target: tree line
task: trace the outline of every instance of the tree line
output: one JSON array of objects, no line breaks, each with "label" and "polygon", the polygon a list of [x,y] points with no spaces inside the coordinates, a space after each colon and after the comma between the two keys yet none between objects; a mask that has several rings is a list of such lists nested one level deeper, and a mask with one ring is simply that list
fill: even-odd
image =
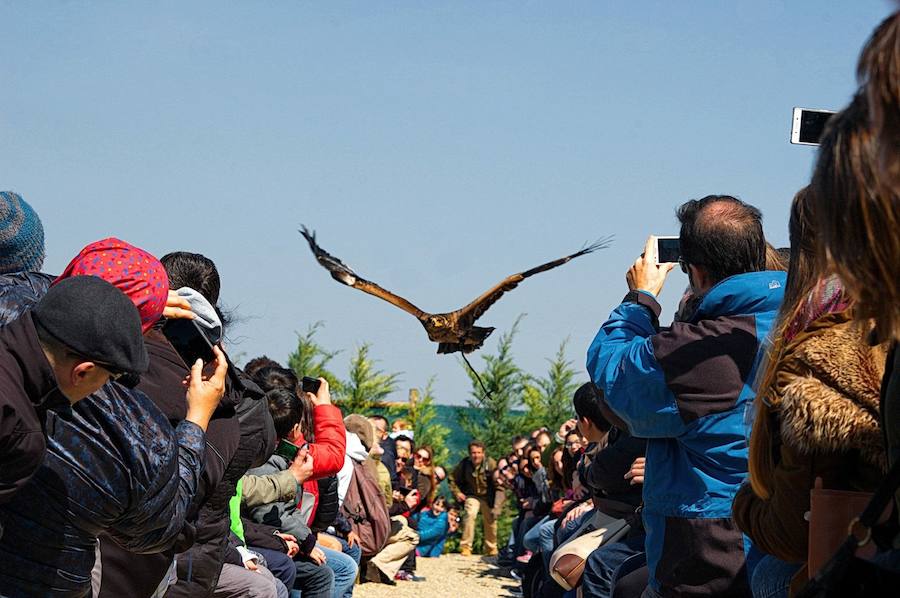
[{"label": "tree line", "polygon": [[[573,415],[571,398],[583,375],[566,356],[568,338],[562,341],[554,355],[546,359],[548,369],[539,375],[525,371],[515,360],[513,344],[524,314],[519,316],[509,330],[500,335],[496,349],[492,353],[483,350],[478,353],[481,363],[473,364],[474,372],[462,358],[458,360],[470,381],[471,387],[466,408],[457,408],[457,416],[461,427],[468,436],[482,440],[494,458],[509,451],[511,437],[546,425],[552,432]],[[412,426],[417,444],[428,444],[434,448],[436,463],[448,463],[461,455],[451,455],[445,442],[451,430],[435,421],[437,417],[434,376],[429,377],[422,386],[411,389],[409,402],[388,402],[388,398],[401,389],[403,372],[388,372],[379,368],[370,343],[361,343],[350,356],[345,375],[339,375],[335,367],[341,351],[324,347],[317,339],[324,323],[316,322],[297,335],[297,348],[288,356],[288,366],[300,376],[322,377],[328,380],[335,402],[346,413],[383,413],[392,418],[401,417]]]}]

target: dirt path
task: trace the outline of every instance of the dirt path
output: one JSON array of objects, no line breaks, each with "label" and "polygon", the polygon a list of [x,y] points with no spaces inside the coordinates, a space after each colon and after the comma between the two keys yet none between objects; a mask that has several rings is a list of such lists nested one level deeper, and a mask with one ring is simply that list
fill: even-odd
[{"label": "dirt path", "polygon": [[397,586],[369,583],[356,586],[354,593],[354,598],[479,598],[508,597],[510,588],[519,587],[519,582],[508,576],[507,569],[496,567],[496,559],[478,556],[464,557],[458,554],[445,554],[438,558],[417,558],[417,575],[426,577],[424,582],[397,582]]}]

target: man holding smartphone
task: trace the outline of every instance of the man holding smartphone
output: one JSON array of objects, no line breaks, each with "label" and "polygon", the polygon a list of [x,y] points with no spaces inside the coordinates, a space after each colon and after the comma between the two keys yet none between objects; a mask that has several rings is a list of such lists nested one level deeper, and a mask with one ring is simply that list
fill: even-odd
[{"label": "man holding smartphone", "polygon": [[764,271],[766,250],[759,210],[731,196],[709,196],[683,204],[677,213],[681,226],[681,269],[687,273],[698,303],[693,313],[664,332],[659,327],[660,306],[656,299],[675,264],[657,264],[653,237],[626,274],[629,292],[600,329],[588,351],[587,367],[592,379],[605,393],[605,403],[635,437],[648,438],[643,496],[648,566],[624,578],[646,596],[746,596],[749,592],[742,535],[731,519],[731,501],[747,474],[747,451],[743,412],[753,395],[752,383],[761,353],[761,343],[769,331],[783,297],[785,273]]}]

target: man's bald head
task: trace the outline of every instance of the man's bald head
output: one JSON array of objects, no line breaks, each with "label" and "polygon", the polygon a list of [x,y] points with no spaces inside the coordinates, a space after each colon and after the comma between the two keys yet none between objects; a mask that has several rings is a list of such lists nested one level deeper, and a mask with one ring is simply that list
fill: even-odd
[{"label": "man's bald head", "polygon": [[701,199],[688,201],[678,209],[677,216],[681,224],[680,237],[682,260],[691,265],[704,268],[713,284],[733,275],[764,270],[766,262],[766,244],[762,228],[762,214],[758,209],[732,196],[722,195],[710,195]]}]

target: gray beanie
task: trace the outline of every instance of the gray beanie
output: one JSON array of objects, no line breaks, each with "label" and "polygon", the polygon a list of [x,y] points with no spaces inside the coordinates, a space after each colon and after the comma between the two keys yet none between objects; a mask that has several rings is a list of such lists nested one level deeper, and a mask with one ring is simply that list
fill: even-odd
[{"label": "gray beanie", "polygon": [[0,193],[0,274],[28,271],[38,271],[42,268],[45,255],[44,244],[44,233],[41,221],[30,205],[14,192],[5,191]]}]

